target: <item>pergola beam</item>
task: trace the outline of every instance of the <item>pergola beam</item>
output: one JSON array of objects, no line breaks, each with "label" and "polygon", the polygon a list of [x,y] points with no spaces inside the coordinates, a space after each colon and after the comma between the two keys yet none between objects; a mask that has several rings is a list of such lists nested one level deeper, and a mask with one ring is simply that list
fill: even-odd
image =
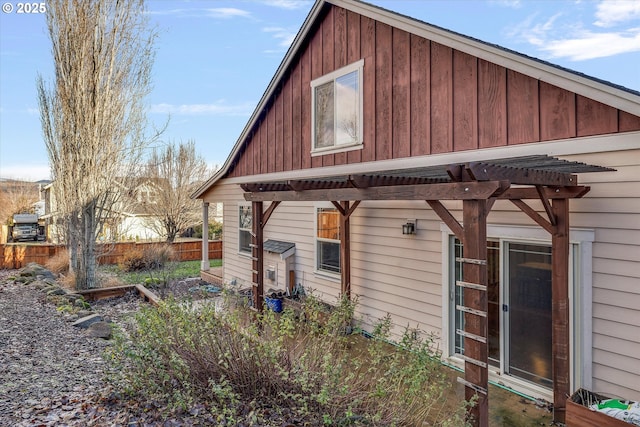
[{"label": "pergola beam", "polygon": [[507,179],[514,183],[525,185],[537,185],[572,186],[577,185],[577,176],[569,173],[535,169],[493,164],[486,162],[471,162],[465,167],[472,180],[483,181],[499,179]]},{"label": "pergola beam", "polygon": [[[544,197],[548,199],[563,199],[580,198],[590,191],[590,186],[556,187],[544,187]],[[496,197],[501,200],[507,200],[518,199],[523,200],[530,199],[540,199],[540,194],[536,188],[528,187],[520,187],[514,188],[512,187]]]},{"label": "pergola beam", "polygon": [[482,182],[447,183],[387,186],[364,188],[342,188],[296,191],[273,191],[251,192],[244,194],[245,200],[250,201],[336,201],[363,200],[456,200],[487,199],[503,193],[509,186],[508,181],[488,181]]}]

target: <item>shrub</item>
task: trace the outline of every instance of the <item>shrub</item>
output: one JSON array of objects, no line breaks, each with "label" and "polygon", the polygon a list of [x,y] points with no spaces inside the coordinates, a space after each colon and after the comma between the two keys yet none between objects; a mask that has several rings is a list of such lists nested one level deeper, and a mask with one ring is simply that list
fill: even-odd
[{"label": "shrub", "polygon": [[[355,303],[345,299],[326,318],[313,311],[320,306],[315,298],[309,298],[301,316],[288,307],[279,315],[268,310],[259,315],[242,309],[218,312],[210,305],[195,310],[192,305],[169,300],[156,309],[148,308],[139,313],[128,340],[121,340],[112,349],[112,359],[131,368],[116,370],[123,375],[119,380],[133,393],[144,399],[165,398],[174,407],[185,409],[196,403],[209,404],[221,425],[248,422],[244,414],[251,414],[250,425],[280,425],[293,419],[307,425],[415,425],[464,426],[465,403],[446,406],[448,394],[454,393],[454,387],[435,351],[431,339],[422,340],[408,327],[398,346],[389,345],[390,318],[381,319],[371,340],[365,340],[360,334],[347,334],[353,318]],[[255,315],[255,321],[246,321]]]},{"label": "shrub", "polygon": [[46,261],[45,267],[55,274],[67,273],[69,270],[69,257],[67,249],[62,249],[53,256]]},{"label": "shrub", "polygon": [[145,264],[145,269],[152,270],[156,270],[164,268],[167,264],[176,259],[176,253],[172,246],[167,244],[146,245],[142,252],[142,256]]},{"label": "shrub", "polygon": [[122,259],[119,264],[120,270],[127,272],[140,271],[145,269],[146,267],[145,259],[142,250],[135,248],[129,250],[123,254]]},{"label": "shrub", "polygon": [[156,244],[152,245],[144,245],[143,249],[136,247],[126,252],[123,256],[123,258],[119,265],[122,270],[128,272],[146,270],[158,270],[163,268],[170,262],[176,259],[176,253],[171,245],[163,244]]},{"label": "shrub", "polygon": [[75,290],[76,282],[75,273],[71,272],[67,273],[68,274],[61,273],[57,281],[63,288],[71,290]]}]

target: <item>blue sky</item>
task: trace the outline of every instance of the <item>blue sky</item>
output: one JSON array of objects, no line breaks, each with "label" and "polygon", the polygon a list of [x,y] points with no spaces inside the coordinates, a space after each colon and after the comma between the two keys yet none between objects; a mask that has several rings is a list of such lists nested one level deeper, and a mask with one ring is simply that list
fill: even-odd
[{"label": "blue sky", "polygon": [[[170,118],[163,142],[195,141],[197,150],[210,165],[222,165],[312,6],[313,1],[295,0],[147,0],[151,21],[159,31],[153,77],[153,89],[147,100],[149,120],[159,124]],[[485,1],[465,0],[369,0],[370,3],[470,36],[495,44],[636,90],[640,91],[640,0],[587,1],[583,0],[489,0]],[[16,14],[17,1],[8,0],[0,14],[0,177],[33,180],[49,178],[48,159],[42,136],[36,92],[36,78],[39,72],[48,82],[53,81],[49,41],[43,14]],[[10,14],[3,10],[7,2],[15,8]]]}]

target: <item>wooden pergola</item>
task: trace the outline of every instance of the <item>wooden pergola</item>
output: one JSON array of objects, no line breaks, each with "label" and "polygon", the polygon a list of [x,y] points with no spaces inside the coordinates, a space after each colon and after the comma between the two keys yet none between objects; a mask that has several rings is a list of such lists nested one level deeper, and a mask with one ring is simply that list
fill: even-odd
[{"label": "wooden pergola", "polygon": [[[327,201],[333,203],[341,215],[340,229],[341,293],[350,297],[351,282],[349,218],[362,200],[424,200],[463,244],[465,256],[456,260],[464,264],[463,279],[455,284],[463,289],[464,306],[458,308],[464,312],[464,330],[457,331],[464,339],[465,375],[458,380],[465,385],[465,398],[470,399],[477,395],[477,404],[469,410],[476,426],[488,426],[487,239],[487,217],[496,200],[509,200],[551,235],[552,249],[552,365],[554,420],[563,422],[567,398],[570,394],[569,267],[569,200],[582,197],[589,191],[590,187],[578,185],[577,173],[611,171],[612,169],[541,155],[407,169],[386,170],[363,174],[320,177],[313,179],[246,183],[241,185],[246,200],[252,202],[253,306],[260,310],[263,306],[264,290],[264,276],[263,231],[270,217],[281,202],[292,201]],[[441,202],[445,200],[462,200],[462,225]],[[545,212],[542,216],[528,204],[526,200],[540,200]],[[263,206],[265,201],[271,202],[266,211]]]}]

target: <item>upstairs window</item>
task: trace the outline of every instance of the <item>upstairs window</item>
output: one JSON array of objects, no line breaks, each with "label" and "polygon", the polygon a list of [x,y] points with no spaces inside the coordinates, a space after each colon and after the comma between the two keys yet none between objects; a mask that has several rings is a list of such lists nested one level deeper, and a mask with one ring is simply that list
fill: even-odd
[{"label": "upstairs window", "polygon": [[353,149],[362,148],[362,74],[364,61],[361,60],[319,78],[311,82],[312,92],[312,121],[313,125],[312,132],[312,154],[321,154],[327,151],[343,151]]},{"label": "upstairs window", "polygon": [[239,224],[238,249],[240,253],[252,254],[251,242],[252,244],[252,212],[251,205],[239,205]]}]

